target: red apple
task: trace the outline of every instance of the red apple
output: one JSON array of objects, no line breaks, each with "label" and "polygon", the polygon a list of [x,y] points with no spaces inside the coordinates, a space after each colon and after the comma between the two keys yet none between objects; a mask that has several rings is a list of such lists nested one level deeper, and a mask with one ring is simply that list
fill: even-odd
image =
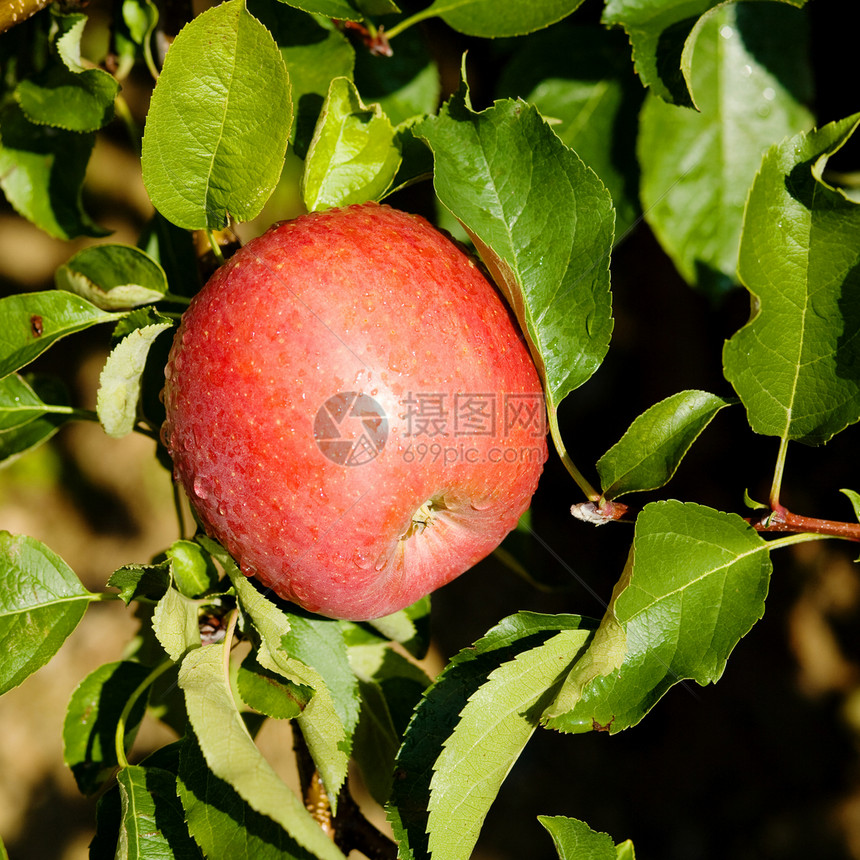
[{"label": "red apple", "polygon": [[308,610],[336,618],[366,620],[394,612],[460,575],[499,545],[528,506],[547,455],[542,390],[534,364],[508,307],[468,254],[422,218],[372,203],[307,215],[276,226],[238,251],[209,281],[185,313],[166,368],[164,437],[180,481],[207,532],[222,542],[247,574]]}]

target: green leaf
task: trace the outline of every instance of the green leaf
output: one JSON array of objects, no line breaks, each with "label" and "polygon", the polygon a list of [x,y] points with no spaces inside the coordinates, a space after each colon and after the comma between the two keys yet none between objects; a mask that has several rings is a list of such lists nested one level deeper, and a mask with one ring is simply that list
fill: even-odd
[{"label": "green leaf", "polygon": [[349,0],[281,0],[286,4],[306,12],[338,20],[361,21],[364,16]]},{"label": "green leaf", "polygon": [[12,373],[0,380],[0,434],[4,434],[12,430],[16,430],[53,411],[54,406],[59,405],[61,410],[67,409],[66,404],[59,404],[51,405],[44,402],[28,380],[16,373]]},{"label": "green leaf", "polygon": [[492,672],[462,710],[459,721],[435,763],[430,788],[428,828],[428,849],[435,860],[468,860],[476,843],[483,821],[505,778],[538,725],[541,713],[553,696],[571,663],[583,648],[591,633],[587,630],[572,629],[560,632],[537,647],[521,653]]},{"label": "green leaf", "polygon": [[611,195],[616,209],[616,236],[622,238],[632,227],[639,214],[639,171],[635,148],[638,111],[644,92],[626,57],[626,41],[622,33],[574,23],[575,17],[525,39],[502,71],[498,89],[500,96],[521,96],[525,101],[534,105],[551,124],[556,135],[597,173]]},{"label": "green leaf", "polygon": [[656,489],[666,484],[673,476],[690,447],[719,411],[733,402],[704,391],[689,390],[677,393],[656,404],[637,417],[619,441],[598,460],[597,467],[604,496],[608,499],[616,498],[626,493]]},{"label": "green leaf", "polygon": [[108,124],[113,117],[115,100],[120,88],[119,83],[107,72],[101,69],[84,67],[81,63],[81,39],[88,17],[83,14],[62,14],[55,11],[53,17],[56,33],[52,46],[56,54],[47,66],[34,76],[19,82],[15,95],[24,113],[31,122],[77,132],[94,132]]},{"label": "green leaf", "polygon": [[575,819],[558,816],[538,816],[538,820],[552,837],[560,860],[619,860],[614,843],[608,834],[595,832],[584,822]]},{"label": "green leaf", "polygon": [[289,631],[281,639],[283,651],[318,672],[332,696],[335,709],[346,732],[346,739],[342,744],[348,753],[352,735],[358,722],[359,708],[358,681],[350,666],[342,624],[338,621],[289,613]]},{"label": "green leaf", "polygon": [[294,616],[283,611],[259,592],[251,581],[245,578],[226,553],[219,555],[213,549],[213,542],[203,538],[202,543],[223,565],[236,591],[241,609],[249,617],[261,640],[257,658],[263,667],[282,676],[294,684],[311,688],[315,691],[310,701],[296,720],[335,809],[337,795],[346,778],[349,762],[349,737],[336,707],[335,702],[320,673],[285,652],[282,643]]},{"label": "green leaf", "polygon": [[555,408],[567,394],[586,381],[598,367],[607,353],[612,327],[608,264],[613,240],[614,213],[610,196],[596,175],[560,141],[533,106],[507,99],[480,113],[473,113],[467,102],[467,95],[463,89],[442,108],[438,117],[429,118],[415,128],[416,135],[428,141],[436,162],[434,184],[439,199],[458,218],[474,241],[484,261],[515,312],[543,376],[550,405]]},{"label": "green leaf", "polygon": [[184,691],[189,719],[207,764],[215,776],[229,783],[251,808],[278,823],[303,847],[322,860],[344,860],[343,855],[317,824],[298,797],[284,784],[261,754],[247,730],[236,706],[224,668],[224,642],[192,650],[183,659],[179,674],[179,685]]},{"label": "green leaf", "polygon": [[648,222],[685,281],[717,296],[737,284],[738,253],[745,200],[764,153],[771,144],[811,126],[812,118],[804,103],[811,99],[810,71],[804,59],[806,43],[806,17],[802,11],[774,2],[745,2],[720,5],[700,20],[690,37],[694,91],[701,113],[668,104],[653,94],[647,99],[641,115],[638,148],[642,172],[641,200]]},{"label": "green leaf", "polygon": [[55,415],[51,414],[32,421],[24,425],[0,434],[0,468],[7,466],[14,462],[20,457],[48,441],[69,418],[69,415]]},{"label": "green leaf", "polygon": [[[588,638],[590,624],[578,616],[564,615],[552,616],[526,612],[520,612],[503,620],[472,646],[455,655],[422,699],[410,723],[397,758],[392,794],[387,809],[399,846],[401,860],[414,860],[428,856],[428,805],[434,766],[447,740],[456,730],[463,710],[495,670],[515,659],[517,655],[539,647],[561,631],[570,631],[574,641],[570,643],[573,650],[558,668],[562,669]],[[461,777],[467,784],[460,787],[471,790],[466,774]],[[439,785],[440,799],[447,795]],[[492,754],[492,744],[486,749]]]},{"label": "green leaf", "polygon": [[237,687],[239,694],[246,705],[264,715],[277,719],[292,719],[298,717],[311,699],[313,692],[311,688],[298,685],[286,680],[276,673],[266,669],[258,663],[253,652],[248,654],[240,666],[237,676]]},{"label": "green leaf", "polygon": [[9,202],[19,214],[55,238],[70,239],[79,236],[103,236],[107,232],[94,223],[83,209],[81,198],[83,182],[95,139],[94,134],[81,134],[29,123],[18,104],[9,103],[0,112],[0,186]]},{"label": "green leaf", "polygon": [[13,535],[0,530],[0,649],[5,655],[0,665],[0,695],[18,685],[52,658],[75,628],[83,616],[90,601],[99,598],[87,590],[66,563],[46,546],[33,538]]},{"label": "green leaf", "polygon": [[[24,377],[11,374],[0,381],[0,434],[0,467],[9,465],[21,456],[51,438],[64,423],[72,418],[74,410],[70,409],[68,392],[62,380],[49,375],[28,373]],[[23,392],[22,384],[28,388],[32,394]],[[34,416],[34,412],[40,410],[42,414]],[[43,404],[39,408],[37,402]]]},{"label": "green leaf", "polygon": [[138,419],[138,403],[140,396],[141,380],[150,348],[159,335],[173,327],[171,322],[147,326],[133,331],[127,336],[111,351],[101,373],[97,401],[97,410],[100,422],[108,435],[118,439],[133,431]]},{"label": "green leaf", "polygon": [[753,431],[813,445],[822,444],[860,417],[860,304],[855,297],[860,284],[857,249],[860,242],[860,206],[824,182],[821,175],[828,158],[850,138],[860,121],[860,113],[816,131],[796,136],[768,150],[749,196],[741,245],[739,275],[752,296],[753,311],[750,321],[725,344],[723,353],[724,373],[741,398]]},{"label": "green leaf", "polygon": [[241,222],[257,216],[279,180],[292,121],[289,79],[279,50],[267,29],[245,9],[244,0],[230,0],[197,16],[181,31],[172,44],[153,93],[143,140],[142,161],[144,183],[156,208],[174,224],[189,229],[224,228],[229,217]]},{"label": "green leaf", "polygon": [[[655,95],[669,102],[684,106],[693,106],[693,100],[688,89],[687,69],[682,69],[685,44],[699,17],[719,4],[721,0],[608,0],[601,20],[608,26],[624,26],[632,45],[635,68],[644,85],[651,88]],[[803,6],[807,0],[784,0],[795,6]]]},{"label": "green leaf", "polygon": [[455,30],[468,35],[491,38],[523,35],[548,26],[570,14],[578,8],[583,0],[543,0],[539,4],[529,0],[507,0],[502,5],[495,0],[436,0],[421,14],[424,18],[432,14],[440,17]]},{"label": "green leaf", "polygon": [[144,600],[148,602],[156,602],[164,596],[170,586],[170,566],[167,561],[160,564],[144,565],[126,565],[116,570],[108,579],[107,586],[119,588],[119,598],[127,605],[134,600]]},{"label": "green leaf", "polygon": [[160,265],[143,251],[132,246],[119,244],[104,244],[84,248],[56,270],[55,282],[58,289],[69,291],[81,296],[100,308],[110,311],[126,309],[154,302],[162,298],[168,287],[166,275]]},{"label": "green leaf", "polygon": [[384,804],[390,796],[394,770],[394,763],[401,737],[422,694],[431,682],[422,669],[397,652],[386,641],[351,645],[348,650],[350,665],[358,678],[361,694],[361,706],[359,722],[354,735],[353,756],[361,771],[364,781],[372,795],[380,804]]},{"label": "green leaf", "polygon": [[103,311],[81,298],[70,293],[51,290],[13,295],[0,299],[0,319],[3,323],[0,333],[0,378],[27,365],[62,337],[85,329],[97,324],[120,319],[124,314]]},{"label": "green leaf", "polygon": [[124,80],[131,72],[136,61],[141,57],[152,67],[154,67],[151,41],[158,22],[158,8],[152,0],[121,0],[121,14],[115,16],[113,22],[113,44],[116,55],[117,67],[114,74],[118,80]]},{"label": "green leaf", "polygon": [[[670,687],[689,678],[702,686],[720,679],[732,649],[762,616],[771,570],[768,545],[749,524],[739,517],[694,504],[671,501],[648,504],[637,519],[633,547],[632,570],[622,579],[601,628],[617,631],[600,643],[596,636],[592,647],[601,654],[586,653],[584,660],[592,660],[595,670],[584,676],[576,665],[554,703],[543,714],[547,727],[575,733],[599,728],[613,733],[638,723]],[[618,656],[623,647],[618,637],[626,637],[626,651],[619,666]]]},{"label": "green leaf", "polygon": [[848,497],[852,505],[855,517],[860,521],[860,493],[850,489],[841,489],[840,491]]},{"label": "green leaf", "polygon": [[297,9],[291,9],[278,0],[248,0],[248,10],[268,28],[279,48],[290,77],[294,124],[291,137],[295,153],[304,158],[316,123],[333,78],[340,77],[352,79],[355,60],[355,52],[345,34],[333,26],[325,27],[311,16]]},{"label": "green leaf", "polygon": [[198,603],[186,597],[174,588],[170,587],[156,605],[152,621],[153,629],[158,640],[170,658],[178,662],[187,651],[201,646]]},{"label": "green leaf", "polygon": [[353,83],[345,78],[336,78],[332,82],[308,151],[301,186],[304,203],[309,212],[380,199],[391,184],[400,165],[401,157],[393,126],[377,104],[369,108],[363,104]]},{"label": "green leaf", "polygon": [[184,813],[177,795],[177,777],[162,768],[138,766],[122,767],[117,776],[121,801],[121,822],[116,857],[125,860],[193,860],[203,857],[189,834],[184,819]]},{"label": "green leaf", "polygon": [[[116,732],[121,714],[128,700],[149,674],[149,668],[137,662],[119,661],[102,665],[88,675],[76,688],[69,703],[63,727],[64,761],[71,770],[80,791],[86,795],[95,793],[113,773],[118,763],[116,752]],[[146,707],[146,696],[140,696],[126,719],[124,748],[127,752],[132,744]]]},{"label": "green leaf", "polygon": [[259,813],[250,807],[228,782],[219,778],[208,768],[194,734],[189,733],[182,742],[178,779],[178,789],[189,830],[207,857],[248,858],[255,860],[309,860],[309,854],[294,841],[284,829],[267,816]]},{"label": "green leaf", "polygon": [[213,588],[217,584],[218,576],[217,570],[210,555],[197,543],[187,540],[177,540],[167,549],[165,554],[170,561],[170,571],[177,590],[183,595],[189,598],[199,597]]},{"label": "green leaf", "polygon": [[430,596],[426,595],[410,606],[390,615],[371,620],[368,624],[386,638],[402,645],[415,659],[421,659],[426,655],[430,641]]}]

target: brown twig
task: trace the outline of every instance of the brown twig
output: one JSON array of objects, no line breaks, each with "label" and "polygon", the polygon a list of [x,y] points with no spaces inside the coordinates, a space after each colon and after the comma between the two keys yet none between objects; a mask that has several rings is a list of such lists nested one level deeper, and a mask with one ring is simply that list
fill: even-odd
[{"label": "brown twig", "polygon": [[860,523],[852,523],[813,518],[795,514],[780,506],[767,512],[757,519],[753,518],[746,519],[757,531],[767,533],[802,533],[817,534],[841,538],[852,541],[860,542]]},{"label": "brown twig", "polygon": [[300,730],[294,724],[293,741],[302,793],[305,805],[326,834],[330,836],[341,851],[347,855],[353,850],[358,850],[370,860],[397,860],[397,845],[379,830],[365,817],[350,793],[347,782],[338,796],[337,814],[332,817],[330,800]]}]

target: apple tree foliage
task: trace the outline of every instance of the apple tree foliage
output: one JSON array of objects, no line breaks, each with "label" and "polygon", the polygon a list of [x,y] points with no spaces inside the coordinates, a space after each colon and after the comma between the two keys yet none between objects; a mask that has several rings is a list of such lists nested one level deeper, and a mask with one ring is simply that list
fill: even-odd
[{"label": "apple tree foliage", "polygon": [[[190,237],[204,237],[217,264],[235,226],[262,216],[277,221],[279,193],[288,185],[308,211],[373,200],[431,181],[440,223],[472,243],[516,315],[542,377],[555,451],[584,495],[571,529],[610,524],[630,550],[602,618],[522,612],[503,618],[431,680],[415,661],[427,651],[430,598],[390,617],[360,624],[309,616],[258,591],[221,547],[201,534],[183,534],[156,559],[131,559],[94,594],[49,547],[27,536],[0,533],[0,692],[15,687],[53,658],[93,602],[121,600],[144,621],[136,649],[84,677],[70,701],[63,738],[66,762],[85,796],[100,793],[92,857],[342,858],[354,847],[371,857],[468,859],[502,782],[534,732],[620,731],[636,725],[675,683],[716,683],[737,643],[764,614],[774,550],[809,539],[860,539],[860,525],[794,515],[779,501],[789,441],[819,446],[860,419],[860,207],[828,172],[828,161],[855,133],[860,114],[814,128],[804,0],[718,3],[712,0],[606,0],[599,25],[581,19],[580,0],[434,0],[430,4],[377,0],[227,0],[192,16],[190,4],[129,0],[113,2],[108,56],[85,57],[86,6],[23,1],[0,13],[0,189],[18,214],[58,240],[94,237],[56,271],[56,288],[0,298],[0,457],[6,465],[47,441],[69,420],[98,420],[110,438],[140,431],[158,443],[160,350],[199,283],[203,258]],[[685,281],[718,302],[730,291],[749,291],[751,318],[724,342],[722,391],[681,390],[646,409],[592,466],[577,467],[559,428],[558,407],[597,372],[612,345],[612,248],[644,220]],[[739,485],[740,513],[668,498],[629,508],[617,499],[665,487],[700,434],[724,410],[744,411],[750,430],[779,442],[770,497],[754,503]],[[154,210],[136,246],[114,243],[86,209],[86,170],[97,137],[110,125],[126,129]],[[95,326],[109,326],[113,339],[93,413],[75,406],[62,381],[30,366],[58,340]],[[564,860],[633,858],[634,849],[572,817],[541,816],[540,822]],[[457,81],[442,92],[437,46],[447,41],[491,52],[496,99],[475,108],[466,54]],[[305,797],[296,796],[260,753],[253,737],[265,719],[293,721]],[[346,779],[352,762],[387,815],[394,843],[361,821]],[[133,753],[134,737],[148,709],[181,738],[140,761]],[[148,78],[152,93],[145,115],[135,116],[122,92],[131,77]],[[238,639],[251,643],[247,658],[230,659]],[[844,489],[857,518],[860,494]]]}]

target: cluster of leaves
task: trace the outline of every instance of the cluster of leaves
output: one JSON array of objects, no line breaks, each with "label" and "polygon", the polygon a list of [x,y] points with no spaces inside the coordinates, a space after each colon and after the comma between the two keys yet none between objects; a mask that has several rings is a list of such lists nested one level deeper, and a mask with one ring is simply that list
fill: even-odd
[{"label": "cluster of leaves", "polygon": [[[56,289],[0,299],[0,458],[7,463],[49,439],[66,420],[98,420],[111,437],[142,431],[157,440],[162,414],[157,395],[166,337],[200,283],[191,231],[203,231],[219,256],[217,230],[256,218],[287,176],[285,156],[299,159],[301,202],[310,211],[383,197],[431,175],[443,222],[460,225],[514,309],[544,380],[549,422],[558,453],[588,499],[577,515],[601,522],[616,516],[618,497],[665,486],[696,439],[722,409],[743,405],[752,430],[781,440],[764,528],[787,523],[779,496],[788,441],[819,445],[860,419],[859,208],[824,176],[826,162],[855,132],[858,115],[811,131],[803,2],[607,2],[601,28],[577,22],[578,0],[438,0],[409,15],[389,0],[227,0],[184,25],[162,58],[166,35],[153,0],[122,0],[113,23],[111,73],[81,59],[85,14],[52,5],[0,38],[0,188],[18,213],[55,237],[105,236],[83,207],[83,183],[96,132],[118,117],[141,148],[142,177],[156,212],[136,247],[104,242],[85,248],[57,270]],[[805,531],[768,541],[744,517],[695,504],[660,500],[639,512],[628,560],[602,620],[520,613],[501,621],[431,681],[412,660],[426,651],[429,601],[368,625],[305,615],[260,593],[219,546],[202,535],[176,541],[159,560],[114,571],[104,592],[91,593],[53,551],[27,536],[0,535],[0,641],[13,644],[0,672],[0,693],[14,687],[52,658],[92,602],[115,598],[133,606],[142,623],[135,652],[87,676],[71,699],[64,734],[66,760],[84,794],[102,791],[93,857],[341,857],[352,847],[339,828],[351,759],[357,763],[374,798],[387,809],[401,858],[469,858],[499,786],[535,730],[616,732],[637,724],[671,686],[688,678],[705,685],[720,678],[732,649],[763,614],[774,547],[822,536]],[[599,369],[612,339],[610,260],[613,246],[643,215],[684,278],[717,298],[740,281],[752,295],[754,315],[724,346],[723,372],[737,397],[683,390],[648,409],[596,463],[599,491],[574,466],[557,426],[558,405]],[[438,69],[415,24],[431,17],[474,39],[498,39],[498,101],[476,112],[465,81],[441,107]],[[27,370],[56,340],[102,323],[113,325],[114,346],[102,372],[96,412],[74,408],[60,381]],[[335,841],[261,756],[252,738],[262,719],[290,720],[325,790]],[[543,818],[561,858],[632,858],[633,849],[570,818]],[[127,758],[147,705],[182,738],[136,765]],[[157,77],[141,138],[119,86],[138,65]],[[241,662],[230,658],[239,639],[250,648]]]}]

